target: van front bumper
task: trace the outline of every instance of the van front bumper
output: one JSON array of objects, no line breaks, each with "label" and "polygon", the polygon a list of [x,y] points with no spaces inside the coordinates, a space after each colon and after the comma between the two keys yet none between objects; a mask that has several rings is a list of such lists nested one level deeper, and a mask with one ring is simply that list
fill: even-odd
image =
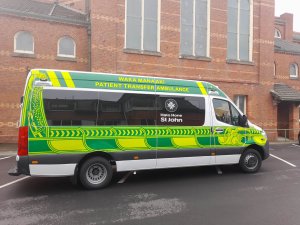
[{"label": "van front bumper", "polygon": [[8,174],[12,176],[26,175],[30,175],[29,164],[29,157],[27,156],[18,156],[17,154],[16,159],[16,166],[12,168],[8,171]]},{"label": "van front bumper", "polygon": [[269,150],[269,141],[267,141],[265,145],[263,147],[263,160],[267,159],[267,157],[268,159],[270,155]]}]

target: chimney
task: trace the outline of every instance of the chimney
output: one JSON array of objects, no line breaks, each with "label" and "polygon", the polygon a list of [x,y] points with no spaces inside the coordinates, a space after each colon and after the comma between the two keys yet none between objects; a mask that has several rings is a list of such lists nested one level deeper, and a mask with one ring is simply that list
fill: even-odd
[{"label": "chimney", "polygon": [[285,20],[284,31],[284,39],[290,41],[294,40],[293,39],[293,14],[289,13],[285,13],[280,16],[280,17],[284,22]]}]

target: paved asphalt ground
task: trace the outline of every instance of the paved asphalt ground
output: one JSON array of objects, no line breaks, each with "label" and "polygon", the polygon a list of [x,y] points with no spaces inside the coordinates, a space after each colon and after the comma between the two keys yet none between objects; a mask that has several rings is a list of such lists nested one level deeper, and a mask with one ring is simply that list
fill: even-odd
[{"label": "paved asphalt ground", "polygon": [[[203,225],[300,225],[300,146],[289,144],[280,145],[271,145],[271,157],[265,161],[259,173],[250,175],[241,173],[236,166],[222,166],[223,175],[218,175],[214,167],[186,168],[139,172],[135,175],[130,175],[123,184],[117,182],[127,174],[118,174],[110,186],[106,189],[94,191],[86,191],[79,187],[72,185],[69,178],[35,178],[11,177],[7,174],[7,170],[14,165],[15,157],[5,158],[5,155],[0,156],[0,224],[14,224],[18,225],[27,224],[81,224],[128,224],[133,225],[137,224],[187,225],[193,224]],[[17,183],[10,183],[17,180]]]}]

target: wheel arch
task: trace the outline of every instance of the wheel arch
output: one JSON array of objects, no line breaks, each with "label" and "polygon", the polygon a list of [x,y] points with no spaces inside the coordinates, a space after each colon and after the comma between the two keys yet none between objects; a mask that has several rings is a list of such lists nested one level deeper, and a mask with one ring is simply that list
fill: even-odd
[{"label": "wheel arch", "polygon": [[96,152],[92,152],[87,154],[83,157],[80,160],[77,164],[76,168],[75,169],[75,175],[77,176],[81,166],[87,159],[98,156],[102,157],[108,160],[109,163],[113,166],[115,166],[116,165],[115,160],[112,155],[111,155],[108,153],[100,151],[94,151]]},{"label": "wheel arch", "polygon": [[258,151],[262,159],[262,160],[266,159],[264,152],[264,151],[263,147],[255,144],[253,144],[248,146],[244,149],[243,154],[246,150],[251,149],[253,149]]}]

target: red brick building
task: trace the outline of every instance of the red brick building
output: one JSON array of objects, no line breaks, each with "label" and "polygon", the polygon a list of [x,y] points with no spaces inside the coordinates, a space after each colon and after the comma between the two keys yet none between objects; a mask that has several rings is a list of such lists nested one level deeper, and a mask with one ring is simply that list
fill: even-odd
[{"label": "red brick building", "polygon": [[[293,32],[293,15],[286,13],[275,19],[275,38],[274,71],[274,91],[272,94],[274,97],[273,104],[277,106],[277,129],[290,129],[287,136],[291,139],[297,139],[299,124],[299,113],[300,93],[299,95],[300,87],[299,75],[300,55],[300,37],[299,33]],[[283,136],[285,135],[283,130],[279,130],[279,135]]]},{"label": "red brick building", "polygon": [[[210,81],[222,88],[238,105],[247,115],[250,120],[267,130],[282,128],[281,120],[288,119],[288,125],[283,128],[298,128],[299,111],[297,107],[297,101],[281,101],[276,84],[285,84],[284,88],[297,93],[298,79],[289,79],[289,56],[296,62],[295,54],[278,52],[276,43],[274,46],[274,0],[163,0],[113,0],[109,1],[93,0],[62,0],[58,1],[48,0],[35,1],[31,0],[0,0],[0,23],[7,25],[0,28],[3,39],[0,45],[1,62],[0,67],[1,91],[0,116],[0,142],[16,142],[19,99],[22,93],[27,69],[36,67],[132,74]],[[34,38],[34,56],[14,53],[14,37],[20,31],[30,32]],[[275,26],[281,33],[288,43],[300,41],[299,34],[293,33],[290,21],[284,22],[289,16],[275,19]],[[76,57],[61,57],[58,53],[58,41],[64,36],[73,38],[76,44]],[[39,10],[28,13],[28,8],[16,7],[17,2],[25,2],[38,8],[48,8],[44,11]],[[277,138],[277,132],[269,131],[269,136],[273,140]],[[289,104],[288,117],[286,113],[284,104]],[[296,138],[296,132],[290,132],[290,138]],[[288,57],[285,61],[280,57]],[[10,5],[6,2],[16,2]],[[276,74],[273,72],[276,64]],[[77,10],[84,10],[85,14]]]},{"label": "red brick building", "polygon": [[[195,14],[195,5],[189,13],[189,6],[180,5],[186,1],[170,0],[159,1],[157,7],[159,12],[156,20],[148,16],[150,20],[158,22],[158,47],[153,51],[146,50],[141,47],[128,47],[126,39],[134,29],[126,32],[128,18],[132,20],[139,17],[133,12],[129,12],[129,0],[125,1],[112,0],[104,4],[100,1],[91,1],[92,50],[92,71],[99,71],[169,77],[210,81],[222,88],[232,99],[242,99],[243,107],[251,121],[266,129],[277,129],[277,107],[273,105],[270,91],[273,87],[274,43],[274,0],[265,0],[243,1],[243,8],[239,1],[225,1],[221,0],[205,1],[209,10],[199,14],[206,15],[207,24],[206,28],[207,32],[206,50],[205,54],[194,54],[184,50],[185,44],[181,42],[182,25],[191,23],[195,31],[195,19],[183,21],[182,16],[188,17]],[[233,34],[237,35],[241,27],[234,29],[227,23],[233,20],[233,28],[238,25],[237,19],[244,12],[250,18],[244,18],[248,23],[249,30],[241,34],[239,38],[243,35],[248,37],[247,47],[243,46],[243,58],[228,53],[228,36]],[[188,11],[185,16],[181,14],[183,6]],[[193,48],[198,44],[193,43]],[[237,38],[235,35],[232,39]]]},{"label": "red brick building", "polygon": [[[29,0],[0,0],[0,35],[1,39],[0,48],[0,90],[0,143],[7,142],[16,142],[17,138],[17,123],[20,113],[20,98],[23,93],[26,77],[30,68],[56,68],[89,71],[88,46],[88,29],[89,25],[84,14],[56,4],[42,3]],[[61,42],[63,53],[65,44],[73,45],[74,49],[67,47],[66,54],[60,54],[58,46]]]}]

